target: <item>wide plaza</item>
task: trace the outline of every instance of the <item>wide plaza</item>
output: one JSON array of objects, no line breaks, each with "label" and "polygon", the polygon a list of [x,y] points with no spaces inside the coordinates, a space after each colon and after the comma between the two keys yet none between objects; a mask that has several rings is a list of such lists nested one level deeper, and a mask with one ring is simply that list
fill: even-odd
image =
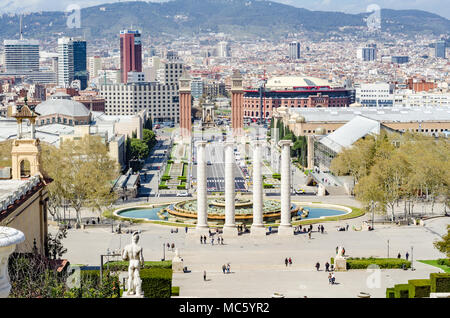
[{"label": "wide plaza", "polygon": [[[185,228],[179,227],[177,233],[171,233],[172,227],[144,223],[131,226],[132,230],[141,230],[141,244],[144,249],[144,260],[171,260],[175,255],[174,251],[162,247],[168,244],[175,244],[190,273],[174,273],[173,286],[180,286],[180,297],[270,297],[275,291],[289,297],[355,297],[361,292],[371,293],[371,297],[385,297],[385,288],[414,279],[427,278],[430,273],[442,270],[416,261],[443,257],[431,243],[445,233],[449,218],[437,218],[426,221],[424,226],[375,225],[375,231],[352,231],[352,224],[357,226],[368,217],[364,216],[356,219],[322,223],[326,229],[324,235],[318,232],[315,224],[311,239],[304,233],[285,238],[274,234],[256,238],[246,234],[233,238],[224,238],[224,245],[217,245],[216,239],[213,246],[209,238],[206,244],[201,244],[198,235],[185,232]],[[95,266],[100,265],[100,255],[120,250],[131,240],[131,234],[115,234],[108,228],[91,228],[83,230],[69,230],[67,238],[63,242],[68,251],[65,256],[71,263]],[[387,257],[389,241],[389,257],[396,257],[399,252],[404,259],[406,251],[412,257],[414,270],[384,269],[376,273],[366,270],[351,270],[344,272],[335,272],[337,285],[329,285],[324,265],[335,253],[336,246],[344,246],[349,257]],[[222,265],[230,263],[231,274],[223,274]],[[349,231],[337,231],[337,227],[349,224]],[[284,261],[286,257],[291,258],[294,264],[286,267]],[[314,266],[317,261],[322,265],[319,272]],[[203,281],[204,270],[207,274],[207,280]],[[50,232],[56,232],[57,228],[51,227]],[[372,284],[378,284],[377,288],[370,288]],[[340,203],[339,197],[334,199]]]}]

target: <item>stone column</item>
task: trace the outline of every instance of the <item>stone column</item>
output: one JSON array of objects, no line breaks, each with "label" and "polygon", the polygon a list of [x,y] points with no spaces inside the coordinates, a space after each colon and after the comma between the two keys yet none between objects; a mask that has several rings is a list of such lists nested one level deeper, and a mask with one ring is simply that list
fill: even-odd
[{"label": "stone column", "polygon": [[30,121],[31,123],[31,139],[35,139],[35,119],[31,119]]},{"label": "stone column", "polygon": [[198,141],[197,144],[197,224],[196,226],[197,232],[204,232],[208,230],[207,217],[207,181],[206,170],[207,168],[205,156],[206,148],[205,150],[206,141]]},{"label": "stone column", "polygon": [[251,228],[251,236],[261,236],[266,234],[265,228],[263,224],[263,193],[262,170],[262,150],[261,152],[262,141],[256,140],[252,142],[253,152],[253,222]]},{"label": "stone column", "polygon": [[20,231],[13,228],[7,227],[0,227],[0,298],[7,298],[10,292],[11,286],[9,281],[8,268],[8,259],[10,254],[13,253],[16,248],[16,245],[23,242],[25,238],[24,234]]},{"label": "stone column", "polygon": [[280,196],[281,204],[281,220],[280,225],[278,229],[278,234],[283,235],[293,235],[293,230],[291,222],[291,188],[290,149],[292,145],[292,140],[282,140],[278,143],[281,148],[281,198]]},{"label": "stone column", "polygon": [[234,165],[234,141],[226,141],[225,144],[225,209],[225,223],[223,228],[223,232],[224,236],[238,236],[237,228],[235,222],[235,188]]}]

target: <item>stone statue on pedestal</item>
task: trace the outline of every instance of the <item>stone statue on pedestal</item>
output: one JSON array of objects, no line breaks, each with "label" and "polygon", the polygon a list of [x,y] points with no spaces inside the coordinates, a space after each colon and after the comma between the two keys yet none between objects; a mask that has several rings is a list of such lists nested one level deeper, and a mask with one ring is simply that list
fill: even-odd
[{"label": "stone statue on pedestal", "polygon": [[336,255],[334,263],[335,263],[335,267],[334,265],[336,271],[347,271],[346,260],[344,256],[345,249],[341,246],[340,246]]},{"label": "stone statue on pedestal", "polygon": [[124,296],[136,295],[138,297],[142,297],[141,284],[140,274],[139,273],[140,269],[144,264],[143,251],[142,247],[137,244],[139,240],[139,236],[138,232],[134,232],[132,236],[132,243],[124,247],[124,249],[122,253],[122,257],[125,261],[129,260],[128,274],[128,278],[127,291]]}]

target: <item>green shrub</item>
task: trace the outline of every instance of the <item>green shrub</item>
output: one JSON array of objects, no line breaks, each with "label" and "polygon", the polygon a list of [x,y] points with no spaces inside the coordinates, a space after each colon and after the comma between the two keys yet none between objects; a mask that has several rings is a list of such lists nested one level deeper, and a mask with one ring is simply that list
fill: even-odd
[{"label": "green shrub", "polygon": [[178,176],[178,178],[177,179],[181,181],[187,181],[187,177],[185,176]]},{"label": "green shrub", "polygon": [[272,173],[272,178],[276,179],[281,180],[281,175],[278,173],[274,173],[273,175]]},{"label": "green shrub", "polygon": [[167,181],[171,179],[172,178],[168,175],[163,175],[161,178],[162,181]]},{"label": "green shrub", "polygon": [[430,291],[433,293],[445,292],[446,293],[450,292],[450,273],[431,273],[430,275],[431,287]]},{"label": "green shrub", "polygon": [[176,286],[172,286],[172,288],[171,295],[174,296],[179,296],[180,287]]},{"label": "green shrub", "polygon": [[403,268],[403,264],[407,268],[411,268],[411,262],[403,259],[391,258],[347,258],[347,269],[366,269],[369,265],[374,264],[378,266],[382,269],[399,269]]},{"label": "green shrub", "polygon": [[417,279],[415,280],[410,280],[408,281],[409,289],[409,298],[420,298],[429,297],[430,295],[430,283],[431,283],[430,279]]},{"label": "green shrub", "polygon": [[386,298],[395,298],[395,293],[394,288],[387,288],[386,291]]},{"label": "green shrub", "polygon": [[[167,164],[172,164],[175,162],[173,160],[169,160],[168,159]],[[169,158],[171,158],[170,156]]]},{"label": "green shrub", "polygon": [[394,286],[395,299],[396,298],[409,298],[409,284],[398,284]]},{"label": "green shrub", "polygon": [[330,262],[330,264],[334,264],[334,259],[335,258],[331,257]]},{"label": "green shrub", "polygon": [[160,184],[158,188],[161,189],[168,189],[168,186],[163,184]]},{"label": "green shrub", "polygon": [[82,270],[80,271],[81,279],[81,283],[84,285],[88,284],[91,285],[96,286],[99,284],[100,280],[100,271],[98,270]]},{"label": "green shrub", "polygon": [[[129,263],[128,261],[111,261],[113,262],[108,262],[103,265],[104,269],[108,269],[107,268],[111,271],[128,271],[128,267]],[[151,269],[156,268],[171,269],[172,267],[172,261],[145,261],[143,266],[142,269]]]},{"label": "green shrub", "polygon": [[450,259],[438,259],[437,262],[438,265],[442,265],[449,266],[450,268]]},{"label": "green shrub", "polygon": [[264,183],[263,186],[264,189],[271,188],[273,188],[273,184],[268,184]]},{"label": "green shrub", "polygon": [[142,289],[144,293],[144,297],[149,298],[170,298],[172,291],[172,269],[154,268],[156,269],[141,269],[140,274],[142,281]]},{"label": "green shrub", "polygon": [[186,184],[184,181],[182,184],[177,186],[177,189],[180,190],[185,190],[186,188]]}]

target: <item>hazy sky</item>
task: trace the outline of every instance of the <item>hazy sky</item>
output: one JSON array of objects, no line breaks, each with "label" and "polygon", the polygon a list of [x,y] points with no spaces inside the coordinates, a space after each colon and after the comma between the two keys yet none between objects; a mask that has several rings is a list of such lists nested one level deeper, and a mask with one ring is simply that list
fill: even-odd
[{"label": "hazy sky", "polygon": [[[356,13],[365,12],[368,5],[373,4],[378,4],[381,8],[400,9],[419,9],[435,13],[450,19],[450,2],[447,0],[274,0],[274,1],[313,10],[334,11],[341,11],[351,13]],[[108,2],[116,2],[121,0],[0,0],[0,13],[21,12],[57,10],[63,10],[71,4],[77,4],[82,7],[100,4]],[[154,0],[151,2],[163,2],[166,0]]]}]

